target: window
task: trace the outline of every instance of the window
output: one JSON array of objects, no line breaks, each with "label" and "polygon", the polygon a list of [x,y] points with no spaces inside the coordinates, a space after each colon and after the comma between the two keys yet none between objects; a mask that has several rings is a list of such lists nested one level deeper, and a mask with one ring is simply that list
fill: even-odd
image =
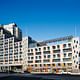
[{"label": "window", "polygon": [[77,65],[74,67],[77,68]]},{"label": "window", "polygon": [[74,62],[75,64],[75,59]]},{"label": "window", "polygon": [[40,67],[42,67],[42,64],[40,64]]},{"label": "window", "polygon": [[33,63],[33,61],[28,61],[28,63]]},{"label": "window", "polygon": [[68,66],[72,66],[72,63],[68,63]]},{"label": "window", "polygon": [[33,52],[33,49],[31,49],[31,52]]},{"label": "window", "polygon": [[39,51],[41,51],[41,48],[39,48]]},{"label": "window", "polygon": [[64,57],[66,57],[66,53],[64,53]]},{"label": "window", "polygon": [[50,58],[50,55],[48,55],[48,58]]},{"label": "window", "polygon": [[66,48],[66,44],[62,45],[65,47],[63,48]]},{"label": "window", "polygon": [[78,45],[78,40],[77,43]]},{"label": "window", "polygon": [[50,65],[51,64],[47,64],[48,68]]},{"label": "window", "polygon": [[75,63],[78,64],[78,62]]},{"label": "window", "polygon": [[51,47],[54,49],[57,47],[53,46]]},{"label": "window", "polygon": [[34,50],[37,51],[37,49]]},{"label": "window", "polygon": [[54,50],[54,53],[60,53],[60,50]]},{"label": "window", "polygon": [[53,59],[53,62],[60,62],[62,60],[58,59]]},{"label": "window", "polygon": [[60,62],[59,64],[58,62],[58,66],[61,66]]},{"label": "window", "polygon": [[35,64],[35,67],[37,67],[37,64]]},{"label": "window", "polygon": [[41,56],[39,56],[39,59],[41,59]]},{"label": "window", "polygon": [[30,50],[27,51],[30,52]]},{"label": "window", "polygon": [[74,42],[75,44],[75,39]]},{"label": "window", "polygon": [[45,60],[42,61],[44,62],[49,62],[51,60],[47,59]]},{"label": "window", "polygon": [[37,60],[34,62],[38,63],[41,63],[41,60]]},{"label": "window", "polygon": [[5,54],[5,56],[8,56],[8,54]]},{"label": "window", "polygon": [[32,53],[28,53],[28,56],[32,56],[34,54]]},{"label": "window", "polygon": [[30,57],[27,58],[30,59]]},{"label": "window", "polygon": [[75,57],[77,58],[77,54]]},{"label": "window", "polygon": [[9,54],[9,56],[12,56],[12,54]]},{"label": "window", "polygon": [[57,54],[57,57],[60,57],[60,54]]},{"label": "window", "polygon": [[68,53],[68,56],[72,57],[72,53]]},{"label": "window", "polygon": [[74,45],[73,48],[74,50]]},{"label": "window", "polygon": [[51,64],[54,66],[55,66],[55,64]]},{"label": "window", "polygon": [[73,58],[74,60],[74,55]]},{"label": "window", "polygon": [[54,58],[57,56],[53,55],[53,59]]},{"label": "window", "polygon": [[19,53],[22,54],[22,52]]},{"label": "window", "polygon": [[64,66],[66,66],[65,62],[64,64],[63,62]]},{"label": "window", "polygon": [[72,50],[72,48],[67,48],[69,49],[63,49],[63,52],[71,52]]},{"label": "window", "polygon": [[46,64],[43,65],[46,66]]},{"label": "window", "polygon": [[57,45],[57,48],[60,48],[60,45]]},{"label": "window", "polygon": [[44,51],[43,54],[50,54],[50,51]]},{"label": "window", "polygon": [[31,57],[31,59],[34,59],[34,57]]},{"label": "window", "polygon": [[71,59],[69,58],[64,58],[63,61],[71,61]]},{"label": "window", "polygon": [[14,55],[18,55],[18,53],[14,53]]},{"label": "window", "polygon": [[41,55],[41,52],[36,52],[36,55]]},{"label": "window", "polygon": [[43,50],[46,50],[46,47],[44,47]]},{"label": "window", "polygon": [[50,50],[50,47],[47,47],[48,50]]},{"label": "window", "polygon": [[69,42],[68,47],[71,47],[71,44]]},{"label": "window", "polygon": [[75,49],[74,52],[75,54]]},{"label": "window", "polygon": [[18,61],[18,59],[15,59],[15,61]]},{"label": "window", "polygon": [[38,59],[38,56],[36,56],[36,59]]},{"label": "window", "polygon": [[79,52],[79,56],[80,58],[80,54]]},{"label": "window", "polygon": [[77,45],[74,46],[77,48]]},{"label": "window", "polygon": [[46,58],[46,55],[44,55],[44,58]]}]

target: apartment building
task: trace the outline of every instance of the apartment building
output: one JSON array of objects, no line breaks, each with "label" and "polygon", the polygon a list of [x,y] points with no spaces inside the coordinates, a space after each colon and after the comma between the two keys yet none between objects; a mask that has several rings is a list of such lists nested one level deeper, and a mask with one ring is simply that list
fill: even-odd
[{"label": "apartment building", "polygon": [[[74,38],[69,36],[70,37],[56,38],[58,39],[49,40],[41,42],[31,43],[30,46],[25,54],[26,54],[26,59],[24,55],[25,60],[24,58],[24,60],[27,62],[25,62],[26,66],[26,68],[28,71],[34,73],[32,72],[42,73],[40,72],[52,73],[56,73],[69,72],[74,73],[79,72],[79,39],[78,37]],[[49,45],[46,43],[51,43],[49,42],[53,42],[53,44]],[[35,45],[34,47],[32,46],[31,48],[31,45]],[[41,44],[45,44],[46,45],[41,45]]]},{"label": "apartment building", "polygon": [[11,33],[11,35],[13,35],[16,39],[21,41],[22,39],[22,31],[15,23],[11,23],[7,25],[1,25],[3,28]]},{"label": "apartment building", "polygon": [[11,32],[3,27],[5,25],[0,25],[0,72],[8,70],[22,70],[23,61],[22,54],[22,41],[21,41],[17,39],[16,38]]},{"label": "apartment building", "polygon": [[27,56],[27,51],[29,47],[29,46],[34,47],[33,45],[30,45],[36,41],[32,40],[32,38],[28,36],[25,37],[24,36],[22,40],[22,44],[23,48],[22,46],[23,50],[23,71],[26,71],[27,69],[27,59],[28,61]]},{"label": "apartment building", "polygon": [[79,73],[80,71],[80,44],[79,46]]},{"label": "apartment building", "polygon": [[4,25],[0,25],[0,72],[5,71],[11,71],[9,70],[14,71],[23,71],[27,70],[32,73],[36,72],[37,73],[44,73],[42,72],[49,73],[60,73],[67,72],[76,73],[80,72],[80,53],[79,38],[77,37],[70,36],[59,38],[54,39],[50,40],[42,41],[43,42],[38,42],[34,40],[30,37],[29,36],[27,37],[23,37],[23,40],[22,37],[22,32],[17,26],[15,23],[10,23],[12,24]]}]

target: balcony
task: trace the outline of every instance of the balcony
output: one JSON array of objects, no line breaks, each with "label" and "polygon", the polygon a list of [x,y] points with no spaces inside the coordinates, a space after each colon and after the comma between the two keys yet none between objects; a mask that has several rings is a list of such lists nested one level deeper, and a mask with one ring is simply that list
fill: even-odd
[{"label": "balcony", "polygon": [[33,63],[33,61],[29,60],[28,59],[28,63]]},{"label": "balcony", "polygon": [[61,52],[59,48],[58,50],[53,50],[52,53],[60,53]]},{"label": "balcony", "polygon": [[66,62],[72,62],[72,58],[63,58],[63,61]]},{"label": "balcony", "polygon": [[44,51],[43,54],[50,54],[50,51]]},{"label": "balcony", "polygon": [[63,49],[63,52],[72,52],[72,48],[66,48],[68,49]]},{"label": "balcony", "polygon": [[53,59],[52,62],[60,62],[62,60],[58,59]]},{"label": "balcony", "polygon": [[33,53],[28,53],[28,56],[33,56],[35,54]]},{"label": "balcony", "polygon": [[35,63],[41,63],[41,60],[35,60]]},{"label": "balcony", "polygon": [[5,48],[8,48],[8,45],[4,45]]},{"label": "balcony", "polygon": [[44,59],[43,62],[46,63],[50,63],[52,61],[49,59]]},{"label": "balcony", "polygon": [[41,52],[36,52],[36,55],[41,55]]}]

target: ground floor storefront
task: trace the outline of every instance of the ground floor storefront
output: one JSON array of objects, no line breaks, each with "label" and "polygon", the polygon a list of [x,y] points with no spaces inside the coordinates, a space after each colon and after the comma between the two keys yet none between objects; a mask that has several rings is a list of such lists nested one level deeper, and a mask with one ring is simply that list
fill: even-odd
[{"label": "ground floor storefront", "polygon": [[12,71],[16,71],[14,72],[18,71],[22,71],[22,65],[13,65],[11,66],[0,66],[0,72]]}]

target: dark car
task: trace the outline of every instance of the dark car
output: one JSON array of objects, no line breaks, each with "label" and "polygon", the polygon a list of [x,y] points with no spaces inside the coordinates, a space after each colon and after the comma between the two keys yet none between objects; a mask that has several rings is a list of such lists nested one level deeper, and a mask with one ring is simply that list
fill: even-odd
[{"label": "dark car", "polygon": [[24,73],[31,73],[27,70],[25,70]]}]

